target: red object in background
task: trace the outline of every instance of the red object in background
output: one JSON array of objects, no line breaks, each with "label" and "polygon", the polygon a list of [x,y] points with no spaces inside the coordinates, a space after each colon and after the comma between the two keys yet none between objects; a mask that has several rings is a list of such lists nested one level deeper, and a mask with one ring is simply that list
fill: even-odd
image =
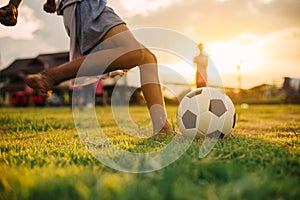
[{"label": "red object in background", "polygon": [[30,100],[30,102],[34,104],[36,106],[44,106],[46,101],[46,98],[45,97],[37,96],[32,96]]},{"label": "red object in background", "polygon": [[32,88],[27,85],[26,85],[25,89],[25,93],[28,94],[33,94],[34,90]]},{"label": "red object in background", "polygon": [[16,92],[12,99],[12,104],[15,106],[27,106],[28,102],[28,98],[24,93],[23,91],[20,91]]},{"label": "red object in background", "polygon": [[31,88],[27,86],[26,86],[24,91],[18,91],[13,95],[12,102],[13,105],[19,107],[23,107],[32,105],[37,106],[44,106],[46,102],[46,97],[39,96],[36,91],[35,91]]},{"label": "red object in background", "polygon": [[102,81],[100,79],[99,81],[94,83],[95,93],[96,95],[100,95],[103,94],[103,89],[104,85]]}]

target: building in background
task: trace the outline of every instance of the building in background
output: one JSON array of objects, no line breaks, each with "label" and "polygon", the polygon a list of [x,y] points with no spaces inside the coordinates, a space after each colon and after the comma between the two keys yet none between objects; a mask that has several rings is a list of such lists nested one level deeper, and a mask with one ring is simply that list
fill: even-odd
[{"label": "building in background", "polygon": [[286,77],[284,79],[283,87],[282,85],[282,90],[285,96],[286,103],[300,103],[300,78],[296,78]]},{"label": "building in background", "polygon": [[[71,105],[72,93],[70,90],[70,81],[66,81],[53,88],[51,95],[47,99],[38,95],[36,91],[28,87],[25,82],[26,76],[29,74],[34,74],[38,73],[44,69],[55,67],[69,61],[69,52],[60,52],[62,53],[42,54],[34,58],[18,59],[13,62],[6,68],[0,71],[0,105],[9,106],[43,106],[48,105],[52,106]],[[138,104],[142,103],[141,92],[139,86],[139,70],[131,70],[125,77],[108,78],[103,81],[103,95],[107,102],[101,101],[102,105],[110,104],[112,94],[119,105],[128,102]],[[83,86],[82,91],[83,95],[90,95],[91,93],[90,89],[94,87],[92,83],[91,85]],[[88,101],[82,104],[89,104],[95,102],[89,102],[90,98],[82,98]]]},{"label": "building in background", "polygon": [[[13,105],[16,106],[26,106],[30,105],[41,106],[45,105],[47,99],[40,96],[33,90],[28,87],[25,82],[25,79],[28,74],[34,74],[40,72],[41,70],[53,67],[69,61],[68,52],[61,52],[63,53],[43,54],[39,55],[34,58],[18,59],[13,62],[6,68],[0,71],[0,103],[7,106]],[[68,87],[68,83],[65,82],[56,87],[55,89],[57,93],[64,93]]]}]

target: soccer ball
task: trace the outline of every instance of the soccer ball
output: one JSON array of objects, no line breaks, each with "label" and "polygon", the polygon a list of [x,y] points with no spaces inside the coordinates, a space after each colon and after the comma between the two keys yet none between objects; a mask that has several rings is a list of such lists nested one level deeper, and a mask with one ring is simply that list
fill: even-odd
[{"label": "soccer ball", "polygon": [[230,135],[233,130],[235,125],[236,115],[234,106],[230,98],[226,94],[222,92],[218,89],[209,87],[195,89],[184,96],[179,105],[177,115],[177,120],[180,131],[183,135],[199,138],[200,137],[218,138],[222,138]]}]

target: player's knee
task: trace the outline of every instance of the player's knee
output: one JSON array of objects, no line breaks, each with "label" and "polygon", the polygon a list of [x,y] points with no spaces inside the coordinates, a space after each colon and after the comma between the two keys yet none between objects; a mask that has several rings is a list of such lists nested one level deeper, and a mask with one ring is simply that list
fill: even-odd
[{"label": "player's knee", "polygon": [[157,59],[156,57],[149,49],[145,48],[141,50],[141,55],[142,53],[141,58],[142,58],[141,60],[141,64],[157,64]]}]

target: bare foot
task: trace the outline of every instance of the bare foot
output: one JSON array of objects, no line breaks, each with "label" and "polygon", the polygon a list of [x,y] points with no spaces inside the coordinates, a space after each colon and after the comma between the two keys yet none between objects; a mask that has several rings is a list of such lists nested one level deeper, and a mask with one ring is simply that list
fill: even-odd
[{"label": "bare foot", "polygon": [[157,135],[162,136],[169,136],[182,135],[181,133],[177,132],[171,128],[173,127],[169,126],[171,125],[167,123],[159,132]]},{"label": "bare foot", "polygon": [[37,89],[39,94],[42,96],[48,96],[48,92],[53,86],[52,81],[48,80],[50,79],[46,77],[47,76],[41,73],[40,73],[38,74],[28,75],[26,78],[26,84],[32,88],[35,89]]}]

